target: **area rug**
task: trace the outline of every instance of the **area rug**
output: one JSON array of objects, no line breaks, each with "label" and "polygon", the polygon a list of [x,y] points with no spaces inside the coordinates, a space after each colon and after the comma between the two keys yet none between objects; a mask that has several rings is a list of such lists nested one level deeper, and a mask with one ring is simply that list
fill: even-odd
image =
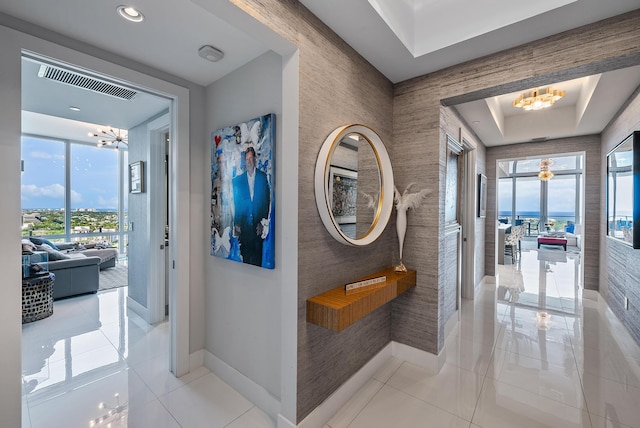
[{"label": "area rug", "polygon": [[127,264],[122,262],[118,262],[115,267],[105,269],[100,271],[99,284],[99,290],[104,290],[122,287],[128,285],[128,268]]}]

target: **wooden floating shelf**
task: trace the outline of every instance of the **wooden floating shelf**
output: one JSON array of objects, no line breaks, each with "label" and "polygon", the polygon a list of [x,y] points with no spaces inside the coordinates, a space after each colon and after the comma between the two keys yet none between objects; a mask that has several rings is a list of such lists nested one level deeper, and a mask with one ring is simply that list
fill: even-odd
[{"label": "wooden floating shelf", "polygon": [[386,276],[385,284],[377,288],[346,295],[344,285],[335,288],[323,293],[307,299],[307,321],[325,328],[339,332],[357,321],[416,285],[416,270],[410,270],[406,273],[395,272],[395,268],[391,267],[356,280],[360,281],[382,276]]}]

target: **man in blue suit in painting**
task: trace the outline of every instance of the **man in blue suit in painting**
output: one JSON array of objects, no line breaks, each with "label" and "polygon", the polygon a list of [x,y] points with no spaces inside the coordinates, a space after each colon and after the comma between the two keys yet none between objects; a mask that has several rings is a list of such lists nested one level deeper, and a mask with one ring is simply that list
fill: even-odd
[{"label": "man in blue suit in painting", "polygon": [[233,189],[235,209],[234,222],[235,235],[239,235],[240,251],[244,263],[262,266],[262,252],[264,237],[268,231],[263,229],[262,219],[268,219],[270,202],[270,189],[266,174],[256,168],[257,159],[254,147],[248,147],[245,153],[245,172],[239,176],[233,179]]}]

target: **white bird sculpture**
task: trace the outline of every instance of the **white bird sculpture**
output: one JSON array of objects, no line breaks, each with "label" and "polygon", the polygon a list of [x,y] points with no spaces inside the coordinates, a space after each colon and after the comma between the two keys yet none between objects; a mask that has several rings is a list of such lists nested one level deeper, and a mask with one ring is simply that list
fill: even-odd
[{"label": "white bird sculpture", "polygon": [[396,226],[399,243],[399,249],[400,263],[395,267],[395,271],[400,272],[408,272],[402,261],[404,239],[407,226],[407,210],[411,208],[416,209],[421,205],[431,191],[430,189],[424,189],[418,192],[412,193],[408,193],[410,189],[415,183],[410,183],[401,195],[396,186],[394,189],[394,200],[397,213],[396,222]]}]

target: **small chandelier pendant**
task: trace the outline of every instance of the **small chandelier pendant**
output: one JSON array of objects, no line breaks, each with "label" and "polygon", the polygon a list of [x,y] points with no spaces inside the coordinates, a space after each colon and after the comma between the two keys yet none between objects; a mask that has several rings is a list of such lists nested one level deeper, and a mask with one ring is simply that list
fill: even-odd
[{"label": "small chandelier pendant", "polygon": [[538,176],[540,180],[545,181],[549,181],[554,176],[553,172],[550,171],[550,168],[553,164],[553,160],[549,158],[545,159],[540,160],[540,171]]},{"label": "small chandelier pendant", "polygon": [[96,137],[101,138],[96,145],[99,147],[104,147],[105,145],[112,146],[117,152],[119,149],[121,144],[128,145],[128,137],[127,132],[117,128],[117,132],[111,128],[106,129],[98,129],[97,133],[89,133],[88,135],[92,137]]}]

